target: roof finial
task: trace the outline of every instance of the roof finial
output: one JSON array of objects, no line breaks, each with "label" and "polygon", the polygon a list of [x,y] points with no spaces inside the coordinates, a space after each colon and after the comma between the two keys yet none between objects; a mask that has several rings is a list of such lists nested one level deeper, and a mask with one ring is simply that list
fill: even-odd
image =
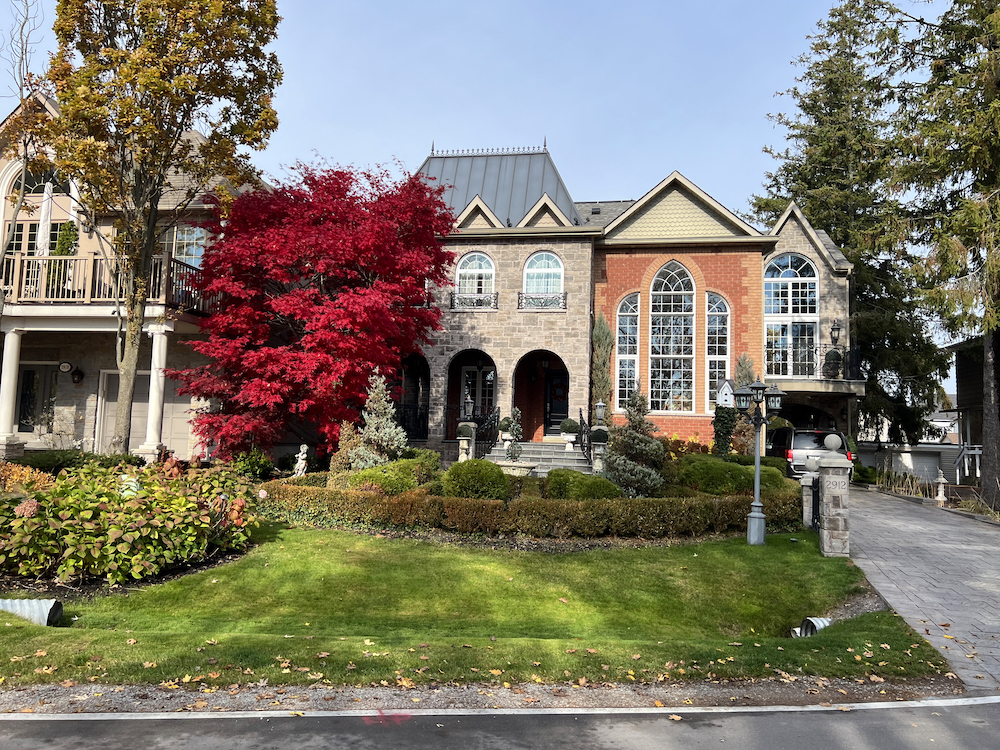
[{"label": "roof finial", "polygon": [[547,150],[547,137],[545,136],[543,136],[543,150]]},{"label": "roof finial", "polygon": [[433,155],[434,155],[435,151],[435,143],[432,139],[432,145],[430,150],[430,154]]}]

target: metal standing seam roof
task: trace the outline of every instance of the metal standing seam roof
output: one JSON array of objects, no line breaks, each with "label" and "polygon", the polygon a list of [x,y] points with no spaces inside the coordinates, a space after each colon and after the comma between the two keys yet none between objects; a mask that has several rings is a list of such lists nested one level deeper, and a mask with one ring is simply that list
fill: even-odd
[{"label": "metal standing seam roof", "polygon": [[501,221],[515,227],[545,193],[575,226],[584,224],[547,148],[538,149],[529,149],[432,152],[419,168],[418,173],[437,181],[432,184],[445,185],[444,200],[455,216],[459,215],[478,195]]}]

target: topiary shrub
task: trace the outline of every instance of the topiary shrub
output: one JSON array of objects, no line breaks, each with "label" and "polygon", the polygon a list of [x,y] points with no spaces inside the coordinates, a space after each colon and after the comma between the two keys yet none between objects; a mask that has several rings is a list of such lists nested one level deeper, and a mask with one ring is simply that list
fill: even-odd
[{"label": "topiary shrub", "polygon": [[352,475],[348,482],[350,487],[369,489],[377,488],[383,495],[394,496],[415,488],[418,484],[413,475],[413,468],[417,466],[417,461],[410,460],[410,462],[400,461],[365,469]]},{"label": "topiary shrub", "polygon": [[753,471],[748,473],[745,467],[713,457],[700,460],[684,460],[679,477],[680,483],[709,494],[716,495],[741,494],[753,490]]},{"label": "topiary shrub", "polygon": [[570,486],[570,498],[576,500],[588,500],[613,499],[622,497],[622,489],[604,477],[583,475]]},{"label": "topiary shrub", "polygon": [[714,433],[714,444],[713,451],[716,455],[725,456],[730,454],[732,447],[732,437],[739,418],[739,411],[733,407],[717,405],[712,422]]},{"label": "topiary shrub", "polygon": [[446,494],[450,496],[488,500],[509,500],[510,494],[507,478],[499,466],[483,459],[474,459],[453,464],[444,475],[442,480]]},{"label": "topiary shrub", "polygon": [[549,471],[545,481],[546,495],[549,499],[566,499],[570,498],[573,484],[586,476],[581,472],[569,469],[560,468]]},{"label": "topiary shrub", "polygon": [[580,426],[578,422],[570,418],[566,418],[561,421],[560,426],[560,433],[577,434],[580,430]]},{"label": "topiary shrub", "polygon": [[460,438],[473,438],[475,435],[475,429],[472,424],[463,423],[458,426],[456,436]]}]

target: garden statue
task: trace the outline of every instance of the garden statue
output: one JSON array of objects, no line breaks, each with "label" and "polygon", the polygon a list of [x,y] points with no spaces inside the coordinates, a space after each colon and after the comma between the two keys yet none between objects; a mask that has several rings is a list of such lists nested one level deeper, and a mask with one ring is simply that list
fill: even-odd
[{"label": "garden statue", "polygon": [[299,452],[296,455],[296,462],[294,467],[293,476],[298,477],[306,475],[307,465],[308,446],[305,444],[301,444]]}]

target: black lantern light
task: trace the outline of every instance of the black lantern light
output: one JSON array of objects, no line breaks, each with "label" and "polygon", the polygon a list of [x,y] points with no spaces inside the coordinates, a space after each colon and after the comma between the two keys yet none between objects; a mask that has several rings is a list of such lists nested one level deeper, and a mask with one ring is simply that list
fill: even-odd
[{"label": "black lantern light", "polygon": [[767,412],[778,412],[781,410],[783,397],[787,394],[775,386],[773,385],[767,389],[764,395]]},{"label": "black lantern light", "polygon": [[838,344],[841,331],[841,326],[838,319],[835,319],[831,327],[830,332],[831,340],[833,345],[835,346]]},{"label": "black lantern light", "polygon": [[606,406],[603,400],[599,400],[595,406],[595,415],[597,422],[597,426],[603,426],[603,422],[606,412]]}]

